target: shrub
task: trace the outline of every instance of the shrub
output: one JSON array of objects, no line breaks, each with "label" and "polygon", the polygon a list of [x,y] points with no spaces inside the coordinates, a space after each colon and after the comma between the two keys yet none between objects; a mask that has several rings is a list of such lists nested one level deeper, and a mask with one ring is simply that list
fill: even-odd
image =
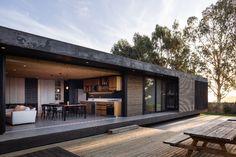
[{"label": "shrub", "polygon": [[224,113],[229,114],[233,113],[232,112],[232,110],[230,106],[226,105],[224,105]]}]

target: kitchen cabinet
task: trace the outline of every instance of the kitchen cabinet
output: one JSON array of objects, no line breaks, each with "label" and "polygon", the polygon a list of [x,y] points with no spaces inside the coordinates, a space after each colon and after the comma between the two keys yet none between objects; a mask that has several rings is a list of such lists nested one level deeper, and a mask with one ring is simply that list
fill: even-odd
[{"label": "kitchen cabinet", "polygon": [[122,89],[122,80],[121,76],[111,76],[113,77],[109,77],[108,81],[109,79],[109,91],[121,91]]},{"label": "kitchen cabinet", "polygon": [[111,102],[97,102],[96,105],[97,105],[96,108],[96,115],[99,115],[104,116],[108,115],[108,111],[109,109],[111,110],[112,108],[113,112],[112,112],[115,117],[121,116],[121,102],[119,101],[113,101]]},{"label": "kitchen cabinet", "polygon": [[109,77],[103,77],[94,79],[90,79],[84,80],[84,91],[87,92],[98,92],[98,95],[100,91],[102,93],[107,92],[121,91],[122,89],[122,77],[120,76],[111,76]]},{"label": "kitchen cabinet", "polygon": [[[92,110],[95,109],[97,110],[94,113],[98,116],[109,116],[113,115],[113,116],[117,117],[121,116],[122,110],[122,106],[120,105],[122,105],[121,101],[96,101],[89,100],[85,101],[81,101],[82,104],[86,104],[87,106],[87,113],[93,113]],[[92,106],[95,105],[94,107]]]},{"label": "kitchen cabinet", "polygon": [[97,90],[96,88],[99,86],[100,82],[100,80],[98,79],[86,79],[88,80],[84,80],[83,84],[84,82],[84,91],[87,92],[93,92]]}]

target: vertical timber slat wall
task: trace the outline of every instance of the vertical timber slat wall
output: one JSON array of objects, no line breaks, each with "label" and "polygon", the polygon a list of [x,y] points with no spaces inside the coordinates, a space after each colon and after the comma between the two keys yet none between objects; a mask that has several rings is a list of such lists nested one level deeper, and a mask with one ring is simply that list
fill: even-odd
[{"label": "vertical timber slat wall", "polygon": [[195,81],[195,109],[198,110],[203,110],[208,108],[208,83],[206,82]]},{"label": "vertical timber slat wall", "polygon": [[5,60],[5,56],[2,54],[0,54],[0,134],[3,134],[5,131],[5,82],[6,78],[5,73],[5,67],[6,63]]},{"label": "vertical timber slat wall", "polygon": [[141,76],[132,75],[128,75],[128,78],[127,83],[128,81],[127,90],[127,116],[143,115],[143,77]]},{"label": "vertical timber slat wall", "polygon": [[179,112],[183,112],[194,111],[195,107],[195,101],[194,96],[195,98],[195,82],[194,80],[182,77],[183,78],[179,78]]}]

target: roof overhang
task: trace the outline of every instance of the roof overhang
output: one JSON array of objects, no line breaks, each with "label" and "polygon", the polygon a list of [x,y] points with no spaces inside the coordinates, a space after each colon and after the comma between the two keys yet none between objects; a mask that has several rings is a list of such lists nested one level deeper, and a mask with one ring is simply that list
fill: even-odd
[{"label": "roof overhang", "polygon": [[51,59],[65,62],[75,64],[82,64],[86,65],[86,62],[90,62],[92,66],[108,68],[108,69],[121,70],[126,72],[137,73],[142,73],[155,75],[160,76],[178,77],[183,77],[191,79],[200,81],[207,82],[207,79],[200,76],[191,75],[186,73],[161,67],[161,66],[151,64],[131,59],[116,55],[111,54],[88,48],[48,38],[24,32],[3,27],[0,26],[0,46],[6,49],[0,49],[0,53],[5,53],[10,55],[14,55],[28,57],[47,59]]}]

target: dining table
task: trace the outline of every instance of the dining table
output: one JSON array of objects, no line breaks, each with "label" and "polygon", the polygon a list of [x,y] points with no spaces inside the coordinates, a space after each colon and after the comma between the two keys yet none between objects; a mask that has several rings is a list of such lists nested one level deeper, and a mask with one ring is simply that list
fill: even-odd
[{"label": "dining table", "polygon": [[71,109],[76,109],[80,108],[82,110],[84,117],[85,118],[86,118],[87,112],[86,108],[86,104],[61,104],[52,103],[48,104],[42,104],[42,108],[43,106],[47,107],[45,106],[56,107],[62,107],[62,112],[63,120],[66,121],[67,115],[66,113]]},{"label": "dining table", "polygon": [[68,104],[70,105],[65,105],[61,106],[63,107],[63,120],[66,121],[66,115],[67,117],[66,111],[68,111],[69,109],[73,109],[76,108],[74,109],[78,108],[76,109],[80,108],[82,111],[85,119],[86,117],[86,113],[87,115],[86,110],[86,104]]}]

